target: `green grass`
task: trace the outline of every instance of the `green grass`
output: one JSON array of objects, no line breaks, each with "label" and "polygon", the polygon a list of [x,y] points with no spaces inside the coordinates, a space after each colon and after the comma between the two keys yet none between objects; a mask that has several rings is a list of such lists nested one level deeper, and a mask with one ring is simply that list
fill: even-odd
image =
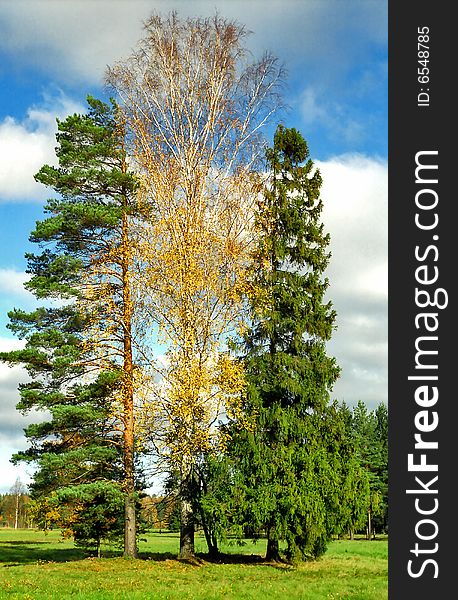
[{"label": "green grass", "polygon": [[[100,559],[89,558],[70,541],[60,541],[59,532],[54,531],[45,536],[41,531],[0,529],[0,598],[14,600],[63,600],[67,599],[94,600],[275,600],[383,600],[387,598],[387,541],[343,540],[330,542],[328,551],[321,559],[295,567],[269,564],[262,561],[261,556],[265,551],[265,541],[243,546],[228,545],[221,548],[226,555],[225,561],[220,563],[207,562],[202,555],[193,565],[177,560],[178,538],[176,534],[147,534],[139,546],[141,560],[124,560],[114,548],[103,548],[104,557]],[[206,547],[203,539],[198,537],[196,541],[197,552],[204,552]]]}]

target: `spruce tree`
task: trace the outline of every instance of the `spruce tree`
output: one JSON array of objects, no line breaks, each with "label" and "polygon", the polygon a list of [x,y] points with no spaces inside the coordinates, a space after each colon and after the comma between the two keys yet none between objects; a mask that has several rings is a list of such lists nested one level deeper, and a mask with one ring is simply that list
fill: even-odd
[{"label": "spruce tree", "polygon": [[388,496],[388,413],[386,405],[381,402],[374,411],[369,411],[364,402],[358,401],[357,405],[353,408],[351,426],[351,432],[356,455],[362,468],[366,473],[369,483],[369,493],[365,499],[365,507],[367,523],[366,530],[368,539],[372,539],[375,526],[380,530],[386,530],[387,526]]},{"label": "spruce tree", "polygon": [[45,165],[34,178],[55,191],[58,196],[45,204],[46,219],[39,221],[29,238],[43,249],[39,254],[27,253],[29,280],[25,286],[38,298],[45,300],[47,305],[29,313],[15,309],[10,314],[10,329],[26,342],[25,349],[2,354],[0,358],[10,364],[24,364],[32,380],[21,385],[18,409],[25,411],[36,409],[48,411],[50,417],[47,421],[29,426],[25,433],[31,444],[29,449],[14,458],[36,461],[38,469],[32,488],[37,496],[58,489],[62,498],[80,496],[87,502],[92,485],[94,498],[110,497],[114,494],[100,485],[121,487],[125,497],[125,554],[132,557],[136,554],[135,537],[133,406],[132,291],[129,278],[132,248],[129,239],[129,220],[134,213],[136,180],[127,167],[123,128],[117,117],[117,106],[88,97],[89,110],[87,115],[73,115],[58,123],[57,146],[58,167]]},{"label": "spruce tree", "polygon": [[334,533],[339,534],[348,533],[351,539],[355,538],[354,533],[364,528],[367,517],[367,507],[370,501],[370,483],[367,471],[361,463],[356,447],[353,429],[353,419],[352,412],[344,402],[339,405],[335,402],[334,407],[343,429],[342,439],[345,443],[339,450],[343,472],[339,509],[336,513],[336,527]]},{"label": "spruce tree", "polygon": [[339,375],[339,369],[334,359],[327,356],[325,343],[331,337],[336,316],[331,304],[323,299],[329,283],[323,275],[329,260],[329,239],[320,220],[323,204],[320,198],[321,176],[310,158],[307,144],[299,132],[280,125],[276,130],[273,147],[266,152],[269,177],[263,199],[259,204],[257,218],[259,241],[256,253],[252,295],[250,299],[251,324],[244,338],[243,352],[247,381],[246,413],[256,422],[252,431],[232,431],[231,454],[237,458],[238,482],[238,497],[243,499],[245,525],[255,530],[265,529],[268,538],[266,559],[279,560],[279,541],[287,541],[289,556],[316,556],[323,552],[334,523],[329,511],[334,510],[342,481],[338,455],[339,433],[335,426],[334,413],[329,410],[329,394]]}]

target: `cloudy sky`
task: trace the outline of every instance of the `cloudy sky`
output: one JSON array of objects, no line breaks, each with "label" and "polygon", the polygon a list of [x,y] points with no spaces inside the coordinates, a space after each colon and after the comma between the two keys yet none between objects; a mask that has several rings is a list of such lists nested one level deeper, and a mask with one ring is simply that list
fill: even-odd
[{"label": "cloudy sky", "polygon": [[[288,108],[282,119],[286,126],[298,128],[308,141],[311,154],[323,174],[324,223],[331,236],[332,259],[327,275],[331,283],[329,293],[338,315],[337,329],[329,348],[343,370],[332,396],[351,405],[362,399],[371,409],[387,399],[387,0],[169,0],[0,0],[0,319],[0,351],[20,347],[7,328],[7,311],[14,307],[33,308],[35,299],[21,287],[26,278],[24,252],[34,250],[27,237],[42,214],[42,207],[48,191],[32,179],[42,164],[55,162],[55,118],[84,111],[86,94],[104,98],[103,78],[106,66],[128,56],[142,34],[142,21],[155,12],[166,14],[172,9],[184,16],[211,16],[216,10],[224,17],[236,19],[253,32],[247,43],[255,55],[270,49],[288,69],[284,94]],[[0,363],[0,493],[7,491],[18,476],[27,484],[31,474],[26,467],[13,467],[8,461],[13,452],[26,447],[22,428],[35,417],[24,417],[14,409],[18,400],[17,385],[25,376],[20,368],[10,369]],[[265,130],[271,140],[272,130]]]}]

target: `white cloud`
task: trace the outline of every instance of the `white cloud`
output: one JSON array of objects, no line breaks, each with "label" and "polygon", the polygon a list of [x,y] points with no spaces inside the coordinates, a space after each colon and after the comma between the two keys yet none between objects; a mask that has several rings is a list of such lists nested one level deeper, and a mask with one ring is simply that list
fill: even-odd
[{"label": "white cloud", "polygon": [[[0,338],[0,352],[7,352],[13,350],[20,349],[24,347],[25,343],[21,340],[6,338]],[[0,382],[2,378],[1,374],[0,373]],[[1,362],[0,365],[1,367]]]},{"label": "white cloud", "polygon": [[4,494],[9,492],[18,478],[19,478],[22,483],[26,485],[30,484],[32,481],[33,468],[28,465],[21,464],[17,465],[13,465],[10,461],[11,456],[20,449],[25,449],[25,445],[21,448],[6,446],[1,448],[0,455],[0,471],[2,475],[0,483],[0,494]]},{"label": "white cloud", "polygon": [[310,87],[308,87],[303,90],[301,100],[301,110],[303,121],[305,125],[311,124],[317,121],[328,124],[330,119],[328,110],[324,106],[322,102],[318,100],[317,91]]},{"label": "white cloud", "polygon": [[18,2],[9,2],[2,6],[2,14],[3,23],[0,27],[0,47],[14,56],[15,61],[59,77],[61,81],[101,83],[106,65],[128,53],[141,35],[141,21],[149,15],[153,7],[151,1],[141,0],[134,2],[114,2],[110,0],[98,0],[94,2],[72,0],[64,2],[56,2],[52,0],[25,0]]},{"label": "white cloud", "polygon": [[17,271],[13,269],[4,268],[0,268],[0,289],[2,289],[3,294],[26,297],[26,298],[32,300],[34,296],[24,288],[24,284],[30,277],[30,275],[24,272]]},{"label": "white cloud", "polygon": [[[22,421],[22,417],[15,407],[19,400],[18,387],[19,383],[27,380],[28,376],[26,371],[22,367],[18,366],[10,367],[6,363],[0,362],[0,440],[3,447],[3,441],[11,439],[18,439],[21,434],[21,429],[17,425]],[[23,341],[19,340],[4,338],[0,338],[0,352],[7,352],[23,348],[25,344]]]},{"label": "white cloud", "polygon": [[[0,362],[0,471],[1,475],[0,486],[0,493],[8,492],[18,476],[24,484],[30,483],[32,468],[24,464],[12,465],[9,461],[13,454],[26,448],[27,444],[22,430],[31,422],[36,422],[43,417],[40,413],[33,412],[27,416],[22,415],[15,407],[19,399],[18,384],[28,380],[28,374],[23,368],[18,366],[12,367]],[[25,343],[19,340],[4,338],[0,338],[0,353],[23,348]]]},{"label": "white cloud", "polygon": [[302,92],[296,103],[299,109],[303,124],[308,129],[312,128],[323,127],[329,134],[332,139],[340,139],[351,145],[357,144],[364,140],[367,135],[363,123],[356,120],[350,115],[353,108],[352,104],[347,102],[340,103],[330,99],[335,97],[326,86],[307,86]]},{"label": "white cloud", "polygon": [[133,2],[126,0],[99,0],[92,2],[85,0],[67,0],[61,3],[50,0],[24,0],[3,4],[0,28],[0,47],[13,56],[15,61],[37,68],[69,81],[101,82],[106,66],[128,55],[142,34],[142,22],[154,12],[165,14],[176,9],[180,16],[210,16],[217,10],[224,17],[236,19],[256,34],[250,40],[250,46],[257,50],[271,49],[284,60],[306,59],[312,63],[318,58],[326,63],[326,71],[337,75],[363,56],[367,42],[383,43],[386,38],[386,2],[369,2],[362,0],[307,2],[300,0],[269,0],[267,11],[265,0],[192,0],[137,0]]},{"label": "white cloud", "polygon": [[[7,364],[0,362],[0,395],[1,399],[0,408],[0,447],[10,444],[20,443],[23,438],[22,431],[26,424],[30,421],[15,409],[19,399],[18,384],[28,380],[28,376],[26,372],[23,368],[18,366],[10,367]],[[0,347],[3,350],[11,350],[20,347],[16,344],[8,344],[8,341],[2,340]]]},{"label": "white cloud", "polygon": [[387,273],[387,209],[388,205],[387,166],[385,162],[359,155],[345,155],[322,162],[316,161],[323,177],[322,196],[324,204],[323,217],[325,228],[331,235],[331,261],[326,273],[330,282],[328,296],[332,301],[337,313],[337,329],[328,347],[342,369],[342,375],[334,389],[333,397],[351,404],[363,399],[371,408],[387,400],[387,305],[388,296]]},{"label": "white cloud", "polygon": [[31,129],[24,123],[19,123],[10,117],[6,117],[0,125],[0,198],[4,200],[19,200],[34,197],[41,200],[44,194],[44,190],[40,189],[34,181],[33,176],[45,162],[49,162],[50,157],[50,137],[47,132]]},{"label": "white cloud", "polygon": [[74,102],[60,92],[57,96],[45,95],[42,106],[34,106],[29,109],[25,118],[19,121],[10,116],[6,116],[0,123],[0,201],[34,200],[39,201],[44,199],[47,194],[46,188],[34,180],[34,176],[44,164],[56,164],[55,149],[56,118],[63,118],[75,112],[84,112],[84,108],[79,104]]}]

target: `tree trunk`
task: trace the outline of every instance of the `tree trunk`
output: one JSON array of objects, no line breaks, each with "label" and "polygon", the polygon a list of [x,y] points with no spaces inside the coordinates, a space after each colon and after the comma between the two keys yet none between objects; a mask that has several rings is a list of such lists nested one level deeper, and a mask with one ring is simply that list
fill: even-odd
[{"label": "tree trunk", "polygon": [[180,546],[179,559],[187,559],[195,557],[194,536],[194,522],[192,505],[189,499],[185,497],[181,501],[180,539]]},{"label": "tree trunk", "polygon": [[367,539],[370,540],[372,539],[372,533],[371,514],[371,510],[369,510],[368,513],[368,518],[367,535]]},{"label": "tree trunk", "polygon": [[129,269],[130,265],[130,251],[128,229],[128,218],[125,212],[122,218],[122,275],[123,297],[123,323],[124,327],[123,348],[123,380],[122,384],[123,394],[124,420],[123,453],[124,453],[125,517],[124,540],[124,557],[137,558],[136,533],[135,487],[134,450],[134,414],[133,391],[133,361],[132,338],[132,301],[130,291]]},{"label": "tree trunk", "polygon": [[266,560],[271,561],[278,562],[281,560],[279,550],[279,544],[278,540],[271,538],[269,533],[267,543]]},{"label": "tree trunk", "polygon": [[124,467],[125,516],[124,539],[124,557],[134,558],[137,556],[136,537],[136,521],[135,498],[134,448],[134,434],[133,427],[134,423],[133,412],[133,398],[125,399],[125,406],[124,443]]},{"label": "tree trunk", "polygon": [[219,555],[218,542],[215,536],[210,529],[207,523],[203,509],[200,506],[200,515],[202,526],[204,533],[208,549],[208,553],[211,558],[215,558]]},{"label": "tree trunk", "polygon": [[212,545],[211,556],[216,558],[219,554],[218,541],[215,535],[212,534],[211,537]]},{"label": "tree trunk", "polygon": [[130,492],[126,492],[125,501],[125,518],[124,541],[124,556],[128,558],[137,558],[136,533],[136,522],[135,499],[134,493]]},{"label": "tree trunk", "polygon": [[134,430],[133,399],[132,386],[128,384],[125,385],[124,408],[124,471],[125,513],[124,544],[124,556],[131,558],[137,557],[136,538],[136,521],[135,498],[135,482],[134,459]]},{"label": "tree trunk", "polygon": [[215,558],[219,555],[218,542],[216,538],[210,531],[208,527],[203,518],[202,519],[202,524],[207,545],[208,549],[208,553],[211,558]]},{"label": "tree trunk", "polygon": [[19,494],[16,494],[16,498],[15,515],[15,523],[14,528],[17,529],[18,527],[19,508]]}]

